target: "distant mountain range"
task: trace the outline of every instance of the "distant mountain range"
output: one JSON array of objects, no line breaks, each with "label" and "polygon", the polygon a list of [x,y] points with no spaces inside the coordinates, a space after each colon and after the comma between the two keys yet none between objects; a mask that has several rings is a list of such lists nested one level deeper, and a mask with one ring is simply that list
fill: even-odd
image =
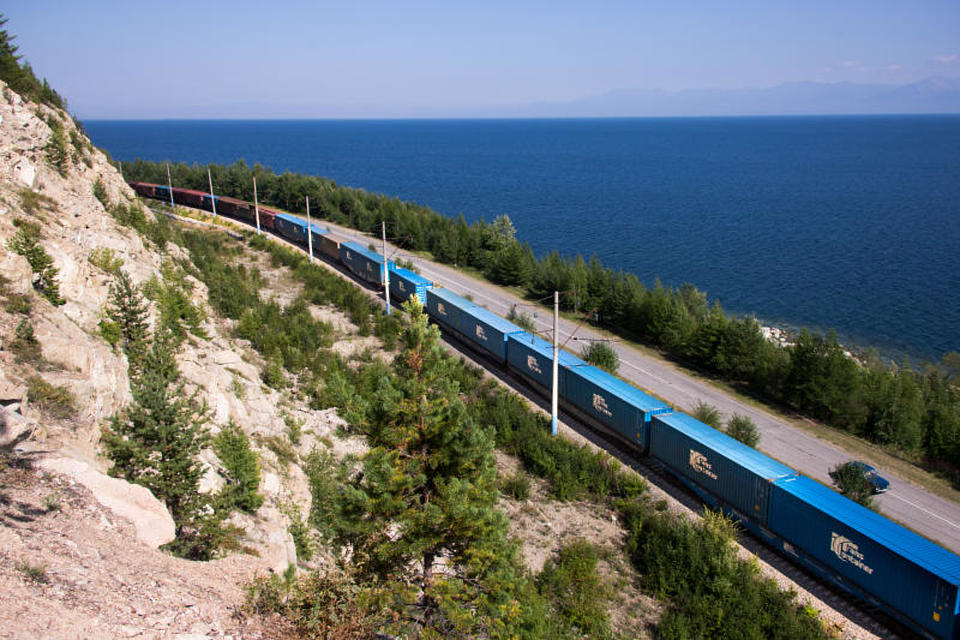
[{"label": "distant mountain range", "polygon": [[960,113],[960,78],[944,77],[931,77],[906,85],[804,82],[788,83],[766,88],[740,89],[695,89],[676,91],[625,89],[567,102],[541,102],[519,108],[513,115],[527,117],[608,117],[687,116],[778,115]]}]

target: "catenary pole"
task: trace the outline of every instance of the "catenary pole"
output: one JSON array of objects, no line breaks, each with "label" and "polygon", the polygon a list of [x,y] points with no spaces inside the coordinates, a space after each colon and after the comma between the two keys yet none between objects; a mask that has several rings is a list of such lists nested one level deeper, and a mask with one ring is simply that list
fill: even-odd
[{"label": "catenary pole", "polygon": [[309,200],[309,196],[305,196],[306,204],[307,227],[308,245],[309,260],[312,264],[313,262],[312,229],[310,214]]},{"label": "catenary pole", "polygon": [[257,193],[256,179],[253,175],[253,183],[255,206],[255,215],[257,234],[261,236],[261,231],[259,213]]},{"label": "catenary pole", "polygon": [[211,173],[208,166],[208,180],[209,190],[211,198],[212,210],[213,215],[216,219],[217,216],[216,205],[216,199],[214,195],[212,184],[212,180]]},{"label": "catenary pole", "polygon": [[389,285],[389,273],[386,247],[385,232],[385,221],[382,221],[382,230],[383,278],[385,290],[386,311],[387,315],[390,315],[391,311]]},{"label": "catenary pole", "polygon": [[123,175],[122,162],[123,161],[118,161],[118,165],[120,176],[121,174],[121,179],[124,179]]},{"label": "catenary pole", "polygon": [[554,297],[553,347],[552,378],[551,411],[552,411],[551,426],[551,435],[557,436],[558,407],[558,364],[559,348],[558,344],[559,336],[558,332],[559,304],[559,294],[555,290]]},{"label": "catenary pole", "polygon": [[171,209],[174,209],[174,203],[172,189],[172,185],[169,167],[168,162],[166,165],[166,169],[168,180],[168,188],[170,196],[170,203]]}]

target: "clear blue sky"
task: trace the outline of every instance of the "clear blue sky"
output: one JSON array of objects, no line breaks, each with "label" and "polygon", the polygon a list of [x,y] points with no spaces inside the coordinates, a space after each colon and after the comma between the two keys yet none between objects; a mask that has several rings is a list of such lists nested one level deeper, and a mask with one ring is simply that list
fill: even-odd
[{"label": "clear blue sky", "polygon": [[175,0],[164,2],[117,1],[9,0],[2,9],[24,57],[68,99],[71,110],[82,118],[251,117],[343,117],[482,114],[529,103],[573,100],[619,89],[744,88],[798,81],[842,81],[903,84],[930,76],[960,76],[960,0],[888,0],[580,1],[447,2],[342,0],[338,2]]}]

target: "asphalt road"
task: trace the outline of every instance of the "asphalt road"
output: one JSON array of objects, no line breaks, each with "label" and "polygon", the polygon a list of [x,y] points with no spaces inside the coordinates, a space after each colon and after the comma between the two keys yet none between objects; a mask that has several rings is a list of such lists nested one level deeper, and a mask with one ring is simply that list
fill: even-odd
[{"label": "asphalt road", "polygon": [[[700,400],[716,407],[727,417],[735,413],[748,416],[755,422],[761,434],[760,450],[809,476],[830,485],[829,469],[853,457],[836,446],[792,426],[764,410],[745,404],[723,391],[689,376],[663,360],[646,355],[629,345],[614,342],[610,345],[617,351],[621,362],[618,374],[683,410],[691,411]],[[881,469],[891,483],[890,491],[874,498],[881,513],[907,526],[960,555],[960,504],[936,496],[900,477]],[[548,336],[552,329],[552,314],[543,308],[533,309],[527,301],[500,288],[453,269],[388,246],[392,261],[401,258],[413,262],[424,277],[461,295],[468,296],[476,303],[505,317],[514,305],[530,315],[537,314],[534,320],[537,332]],[[604,338],[589,326],[576,324],[561,317],[559,323],[561,345],[573,335],[581,338]],[[340,234],[367,245],[372,241],[370,237],[324,222]],[[579,353],[582,343],[572,340],[566,343],[568,350]],[[381,242],[373,241],[379,253]]]}]

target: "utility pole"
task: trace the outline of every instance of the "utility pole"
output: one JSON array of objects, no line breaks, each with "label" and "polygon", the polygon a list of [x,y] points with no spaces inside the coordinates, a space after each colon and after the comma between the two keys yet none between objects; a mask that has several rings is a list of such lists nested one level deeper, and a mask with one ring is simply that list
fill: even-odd
[{"label": "utility pole", "polygon": [[253,179],[253,183],[255,206],[255,215],[257,234],[261,236],[261,229],[260,224],[258,203],[257,194],[256,179],[254,174]]},{"label": "utility pole", "polygon": [[121,174],[121,179],[124,179],[123,174],[122,165],[122,161],[118,161],[118,165],[120,176]]},{"label": "utility pole", "polygon": [[386,247],[385,232],[385,221],[382,221],[382,237],[383,259],[383,272],[384,278],[383,278],[385,290],[386,312],[389,316],[391,312],[389,284],[389,273]]},{"label": "utility pole", "polygon": [[552,403],[551,436],[557,436],[558,407],[558,377],[559,337],[558,333],[559,303],[559,297],[558,290],[554,292],[553,348],[552,377]]},{"label": "utility pole", "polygon": [[215,219],[217,217],[216,206],[216,200],[213,192],[211,172],[208,166],[208,181],[211,199],[212,209],[213,215]]},{"label": "utility pole", "polygon": [[309,196],[305,196],[306,204],[307,227],[309,262],[313,263],[312,230],[311,222],[309,203]]},{"label": "utility pole", "polygon": [[166,170],[168,179],[168,188],[170,196],[170,205],[172,210],[174,210],[174,203],[172,189],[172,184],[170,174],[169,165],[167,162],[166,166]]}]

